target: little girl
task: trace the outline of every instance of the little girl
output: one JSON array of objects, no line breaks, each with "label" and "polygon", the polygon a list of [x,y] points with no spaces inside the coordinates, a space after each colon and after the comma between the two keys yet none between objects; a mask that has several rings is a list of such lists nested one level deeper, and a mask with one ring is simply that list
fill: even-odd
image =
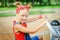
[{"label": "little girl", "polygon": [[31,38],[29,34],[30,33],[34,34],[35,33],[47,22],[47,20],[43,21],[40,25],[35,28],[31,29],[28,28],[26,23],[35,21],[42,18],[47,18],[43,15],[39,15],[28,19],[29,12],[29,8],[32,6],[28,4],[24,6],[22,6],[18,3],[20,2],[16,2],[17,9],[16,10],[16,17],[14,21],[13,22],[13,30],[15,37],[16,40],[43,40],[43,37],[39,35],[40,36],[35,36]]}]

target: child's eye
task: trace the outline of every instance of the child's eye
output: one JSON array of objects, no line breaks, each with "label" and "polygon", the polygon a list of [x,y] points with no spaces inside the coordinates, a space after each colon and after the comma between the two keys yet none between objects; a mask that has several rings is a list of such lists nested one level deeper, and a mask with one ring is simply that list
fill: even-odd
[{"label": "child's eye", "polygon": [[27,15],[26,17],[28,17]]},{"label": "child's eye", "polygon": [[21,15],[24,16],[26,15]]},{"label": "child's eye", "polygon": [[22,15],[24,18],[24,16],[27,17],[29,16]]}]

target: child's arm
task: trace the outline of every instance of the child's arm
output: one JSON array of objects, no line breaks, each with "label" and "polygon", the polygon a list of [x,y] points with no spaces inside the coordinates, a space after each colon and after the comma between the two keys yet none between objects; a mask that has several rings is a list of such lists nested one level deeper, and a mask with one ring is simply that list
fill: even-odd
[{"label": "child's arm", "polygon": [[37,15],[39,16],[35,16],[27,19],[26,22],[32,22],[42,18],[46,18],[46,16],[44,15]]},{"label": "child's arm", "polygon": [[47,21],[48,20],[46,20],[42,22],[38,27],[31,29],[21,26],[23,25],[17,24],[15,26],[15,30],[20,31],[26,33],[34,33],[38,31]]}]

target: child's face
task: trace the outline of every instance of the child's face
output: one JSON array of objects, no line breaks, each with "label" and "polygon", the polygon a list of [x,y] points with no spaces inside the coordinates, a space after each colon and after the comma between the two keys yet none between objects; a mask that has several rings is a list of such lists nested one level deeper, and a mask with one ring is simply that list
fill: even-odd
[{"label": "child's face", "polygon": [[26,21],[26,20],[28,16],[28,10],[24,9],[23,11],[22,9],[18,15],[19,20],[22,21]]}]

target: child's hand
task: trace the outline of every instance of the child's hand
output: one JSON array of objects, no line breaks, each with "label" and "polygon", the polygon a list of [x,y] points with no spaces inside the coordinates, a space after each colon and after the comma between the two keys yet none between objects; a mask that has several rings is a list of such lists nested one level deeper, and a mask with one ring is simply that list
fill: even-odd
[{"label": "child's hand", "polygon": [[47,16],[45,15],[39,15],[38,17],[40,18],[38,19],[45,18],[47,19]]},{"label": "child's hand", "polygon": [[48,17],[45,15],[38,15],[39,19],[43,18],[45,21],[49,21]]},{"label": "child's hand", "polygon": [[42,15],[38,15],[39,20],[40,19],[44,17]]}]

